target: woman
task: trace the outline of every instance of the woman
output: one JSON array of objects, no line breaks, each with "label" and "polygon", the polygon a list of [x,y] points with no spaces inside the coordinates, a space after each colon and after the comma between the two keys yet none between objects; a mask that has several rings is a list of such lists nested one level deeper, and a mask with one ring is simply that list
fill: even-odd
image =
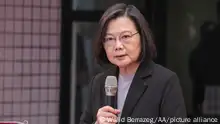
[{"label": "woman", "polygon": [[[184,101],[181,89],[177,75],[173,72],[157,64],[152,61],[156,54],[156,49],[147,22],[137,8],[132,5],[118,4],[112,6],[105,12],[100,21],[100,26],[98,32],[96,48],[97,60],[101,63],[110,63],[116,66],[95,76],[90,83],[90,94],[86,108],[81,117],[80,124],[90,124],[94,123],[99,124],[113,124],[117,121],[132,122],[131,118],[136,119],[132,121],[138,122],[137,118],[151,119],[156,119],[156,117],[186,117],[186,113]],[[110,75],[115,75],[118,79],[117,108],[113,108],[105,105],[104,101],[105,97],[104,85],[106,77]],[[124,120],[118,120],[118,115]]]}]

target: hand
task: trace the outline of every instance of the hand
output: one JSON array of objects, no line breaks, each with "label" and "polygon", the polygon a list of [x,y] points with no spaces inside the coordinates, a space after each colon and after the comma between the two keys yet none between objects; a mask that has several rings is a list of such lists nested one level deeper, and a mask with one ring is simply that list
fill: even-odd
[{"label": "hand", "polygon": [[101,108],[100,108],[97,113],[97,119],[96,124],[116,124],[117,122],[117,117],[116,115],[120,113],[120,110],[115,109],[109,106],[105,106]]}]

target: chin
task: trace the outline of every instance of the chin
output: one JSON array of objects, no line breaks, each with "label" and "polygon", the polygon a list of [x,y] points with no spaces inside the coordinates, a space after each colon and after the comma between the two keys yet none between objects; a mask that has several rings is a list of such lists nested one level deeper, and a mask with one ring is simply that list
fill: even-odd
[{"label": "chin", "polygon": [[116,65],[120,68],[128,67],[127,66],[131,63],[127,62],[118,62],[114,64]]},{"label": "chin", "polygon": [[129,65],[123,64],[119,64],[121,65],[116,65],[120,68],[124,68],[128,66]]}]

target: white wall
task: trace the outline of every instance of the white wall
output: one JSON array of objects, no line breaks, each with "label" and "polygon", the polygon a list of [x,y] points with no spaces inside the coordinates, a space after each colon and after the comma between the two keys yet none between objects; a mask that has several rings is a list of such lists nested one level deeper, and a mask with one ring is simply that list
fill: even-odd
[{"label": "white wall", "polygon": [[218,0],[168,0],[167,6],[167,44],[166,49],[167,47],[167,65],[169,68],[177,73],[180,79],[184,94],[187,108],[188,112],[192,113],[192,85],[190,77],[189,79],[188,64],[189,54],[192,50],[197,44],[199,40],[200,35],[199,32],[199,28],[204,21],[207,20],[211,20],[216,22],[217,20],[216,4]]}]

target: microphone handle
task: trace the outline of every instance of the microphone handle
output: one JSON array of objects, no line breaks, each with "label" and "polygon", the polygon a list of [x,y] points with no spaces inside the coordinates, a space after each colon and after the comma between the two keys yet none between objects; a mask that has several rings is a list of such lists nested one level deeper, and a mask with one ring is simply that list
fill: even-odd
[{"label": "microphone handle", "polygon": [[113,107],[111,108],[116,108],[116,97],[114,96],[106,96],[106,103],[107,105]]}]

